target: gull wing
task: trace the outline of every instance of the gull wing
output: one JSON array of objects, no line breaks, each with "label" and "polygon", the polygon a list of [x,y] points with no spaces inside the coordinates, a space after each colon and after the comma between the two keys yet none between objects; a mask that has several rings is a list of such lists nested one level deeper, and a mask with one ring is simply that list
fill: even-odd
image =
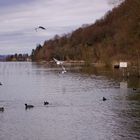
[{"label": "gull wing", "polygon": [[44,30],[46,30],[46,28],[42,26],[37,27]]},{"label": "gull wing", "polygon": [[57,59],[53,58],[53,59],[57,64],[58,60]]},{"label": "gull wing", "polygon": [[60,65],[61,64],[62,66],[63,62],[64,61],[60,61],[54,58],[52,59],[57,63],[55,64]]}]

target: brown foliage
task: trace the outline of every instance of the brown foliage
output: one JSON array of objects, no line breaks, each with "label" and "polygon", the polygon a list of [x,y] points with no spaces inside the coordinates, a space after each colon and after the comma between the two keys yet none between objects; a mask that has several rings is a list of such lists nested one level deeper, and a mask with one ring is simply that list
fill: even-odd
[{"label": "brown foliage", "polygon": [[68,59],[77,60],[85,60],[89,62],[92,62],[103,61],[108,63],[115,60],[128,60],[128,61],[137,59],[137,52],[139,52],[140,48],[140,0],[126,0],[118,6],[113,9],[105,14],[105,16],[101,19],[96,21],[94,24],[86,26],[81,27],[76,30],[70,34],[65,35],[61,37],[57,36],[56,36],[51,40],[45,41],[43,47],[39,48],[37,47],[35,51],[34,49],[33,57],[37,60],[43,59],[47,60],[51,60],[53,56],[62,60]]}]

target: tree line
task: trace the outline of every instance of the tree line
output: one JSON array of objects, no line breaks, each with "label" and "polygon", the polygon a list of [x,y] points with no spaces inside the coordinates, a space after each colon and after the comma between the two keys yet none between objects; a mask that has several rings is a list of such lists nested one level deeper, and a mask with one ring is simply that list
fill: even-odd
[{"label": "tree line", "polygon": [[88,63],[95,62],[100,62],[104,63],[108,65],[114,61],[128,61],[133,64],[138,65],[140,56],[140,0],[125,0],[119,5],[106,13],[102,18],[98,20],[93,24],[87,24],[78,28],[74,31],[68,34],[61,36],[57,35],[52,39],[46,40],[42,46],[38,44],[35,49],[32,50],[31,57],[33,61],[38,61],[43,60],[50,61],[54,57],[61,60],[83,60]]}]

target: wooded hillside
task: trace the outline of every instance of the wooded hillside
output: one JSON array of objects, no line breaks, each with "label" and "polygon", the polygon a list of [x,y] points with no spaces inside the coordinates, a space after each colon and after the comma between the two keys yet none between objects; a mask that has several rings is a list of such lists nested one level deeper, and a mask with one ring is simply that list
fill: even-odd
[{"label": "wooded hillside", "polygon": [[114,61],[129,61],[135,63],[139,62],[140,56],[140,0],[126,0],[117,7],[106,13],[104,17],[98,20],[93,24],[91,25],[87,25],[79,28],[73,32],[60,37],[57,34],[53,39],[46,41],[45,41],[43,46],[39,45],[37,46],[35,50],[32,51],[32,57],[33,61],[46,60],[50,60],[54,57],[61,60],[84,60],[90,63],[91,62],[102,62],[106,64],[110,64]]}]

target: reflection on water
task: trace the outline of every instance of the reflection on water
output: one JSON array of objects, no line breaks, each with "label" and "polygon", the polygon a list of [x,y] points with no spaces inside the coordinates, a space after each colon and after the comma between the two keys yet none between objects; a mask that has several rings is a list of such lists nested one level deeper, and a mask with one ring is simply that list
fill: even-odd
[{"label": "reflection on water", "polygon": [[[12,62],[10,63],[6,62],[4,63],[0,63],[0,81],[3,85],[0,88],[0,107],[4,105],[5,111],[0,113],[0,140],[55,140],[59,139],[64,140],[88,140],[92,139],[97,140],[138,140],[140,139],[140,83],[139,79],[133,78],[124,79],[106,69],[96,70],[98,69],[90,70],[89,74],[81,72],[75,68],[64,74],[60,74],[60,68],[50,67],[46,65],[38,65],[34,63],[28,63],[24,62],[18,63]],[[26,111],[24,104],[25,103],[33,104],[35,107]],[[47,106],[43,105],[44,101],[48,101],[51,103]],[[107,101],[102,101],[103,96],[107,98]]]}]

